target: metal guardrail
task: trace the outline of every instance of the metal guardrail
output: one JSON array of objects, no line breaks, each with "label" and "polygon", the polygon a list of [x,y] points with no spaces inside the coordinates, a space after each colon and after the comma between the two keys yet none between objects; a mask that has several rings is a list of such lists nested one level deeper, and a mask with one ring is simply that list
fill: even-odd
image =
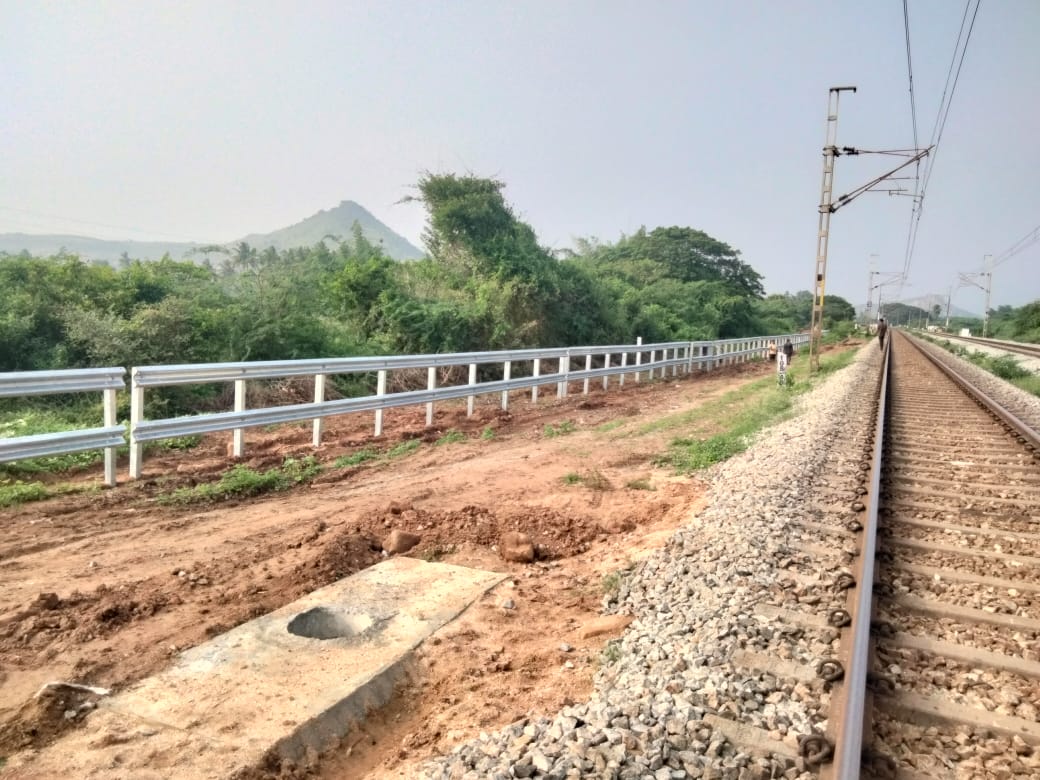
[{"label": "metal guardrail", "polygon": [[[599,379],[606,390],[613,375],[622,387],[629,376],[639,383],[642,378],[704,370],[765,355],[768,342],[806,344],[809,336],[800,333],[768,336],[707,341],[593,346],[484,352],[235,363],[144,366],[131,369],[130,478],[140,478],[145,442],[225,430],[233,431],[233,455],[244,454],[244,428],[307,420],[313,420],[313,445],[320,445],[325,417],[353,412],[375,411],[375,435],[381,435],[384,409],[425,403],[427,425],[432,425],[435,402],[467,397],[467,415],[473,415],[475,396],[500,393],[502,409],[508,409],[510,391],[530,389],[533,402],[537,402],[540,387],[556,383],[558,398],[567,396],[569,383],[581,381],[583,394],[588,394],[591,381]],[[0,398],[102,391],[104,414],[102,427],[22,437],[0,438],[0,462],[104,448],[105,484],[115,485],[116,448],[125,444],[125,428],[116,419],[116,392],[125,389],[125,368],[108,368],[0,373]],[[228,412],[154,420],[144,419],[145,388],[221,382],[234,382],[234,409]],[[261,409],[246,409],[248,380],[314,376],[314,402]],[[376,393],[365,397],[325,401],[327,376],[375,372],[377,376]],[[392,370],[427,368],[427,389],[387,393],[387,376]],[[437,368],[466,365],[469,369],[467,384],[437,387]],[[501,364],[501,379],[477,382],[478,365]],[[513,368],[518,362],[531,365],[525,376],[513,378]],[[543,373],[543,361],[555,361],[554,371]],[[575,368],[574,363],[583,359],[584,367]]]},{"label": "metal guardrail", "polygon": [[[375,411],[374,435],[381,435],[384,409],[426,404],[426,425],[432,425],[434,402],[467,397],[467,415],[473,415],[475,396],[500,393],[502,409],[508,409],[509,392],[529,388],[536,403],[540,386],[557,384],[557,397],[566,397],[569,382],[582,381],[582,392],[588,394],[591,379],[601,379],[606,390],[611,376],[618,376],[621,386],[630,374],[638,382],[644,372],[651,380],[656,373],[702,370],[764,354],[769,341],[791,340],[796,346],[808,342],[804,333],[773,336],[694,342],[595,346],[505,351],[287,361],[135,367],[131,373],[130,476],[136,480],[142,472],[144,442],[228,430],[233,431],[232,454],[239,458],[244,452],[244,428],[313,420],[312,445],[320,446],[325,417],[354,412]],[[145,388],[171,385],[234,381],[234,409],[228,412],[154,420],[144,419]],[[247,380],[315,376],[315,395],[312,403],[246,410]],[[331,401],[324,400],[327,375],[377,373],[375,395]],[[388,371],[427,368],[427,389],[386,393]],[[436,387],[436,368],[468,365],[468,384]],[[477,366],[501,363],[503,379],[477,382]],[[514,363],[531,363],[530,376],[511,378]],[[542,374],[542,361],[557,361],[555,372]],[[584,358],[584,369],[572,369],[573,360]],[[602,360],[603,368],[592,368],[594,357]]]},{"label": "metal guardrail", "polygon": [[101,391],[103,395],[103,427],[0,439],[0,462],[9,462],[36,457],[57,455],[104,448],[104,480],[106,485],[116,485],[116,448],[125,444],[125,427],[116,422],[116,393],[125,388],[125,369],[120,367],[91,369],[0,373],[0,397],[18,397]]}]

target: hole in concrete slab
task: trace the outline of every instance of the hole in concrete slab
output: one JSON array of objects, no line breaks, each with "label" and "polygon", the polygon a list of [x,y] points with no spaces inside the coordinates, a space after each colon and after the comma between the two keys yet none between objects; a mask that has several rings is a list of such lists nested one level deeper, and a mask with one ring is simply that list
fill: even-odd
[{"label": "hole in concrete slab", "polygon": [[369,615],[338,612],[324,607],[316,607],[292,617],[286,629],[293,635],[309,638],[322,639],[348,638],[363,633],[375,623]]}]

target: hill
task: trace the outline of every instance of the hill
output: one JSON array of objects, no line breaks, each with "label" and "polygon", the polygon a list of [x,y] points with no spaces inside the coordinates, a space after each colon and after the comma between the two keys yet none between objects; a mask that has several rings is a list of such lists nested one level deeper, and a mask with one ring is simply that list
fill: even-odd
[{"label": "hill", "polygon": [[349,241],[355,221],[359,224],[366,239],[376,245],[381,245],[386,254],[397,260],[417,259],[423,256],[423,252],[377,219],[363,207],[354,201],[343,201],[335,208],[320,211],[296,224],[265,234],[250,234],[239,240],[258,248],[274,247],[279,250],[303,246],[311,246],[330,236]]},{"label": "hill", "polygon": [[[273,247],[283,249],[313,245],[330,235],[349,241],[355,221],[360,225],[364,236],[373,244],[380,245],[389,256],[400,261],[423,257],[423,252],[384,224],[354,201],[343,201],[335,208],[321,211],[296,224],[268,233],[254,233],[229,243],[233,245],[243,241],[258,248]],[[16,254],[26,251],[35,256],[55,255],[62,251],[80,256],[84,261],[96,260],[115,265],[124,255],[132,259],[157,260],[167,254],[178,260],[184,259],[201,260],[202,256],[195,254],[196,248],[220,242],[161,242],[99,239],[85,236],[53,234],[0,233],[0,252]],[[219,254],[209,256],[215,263],[223,259]]]},{"label": "hill", "polygon": [[[903,299],[899,301],[882,301],[886,308],[897,303],[903,306],[920,309],[925,312],[931,312],[934,305],[939,305],[941,309],[941,317],[945,318],[947,301],[945,296],[937,294],[932,294],[909,299]],[[963,309],[953,304],[951,308],[951,318],[974,318],[981,319],[981,315]],[[856,307],[857,318],[863,318],[867,313],[863,304]],[[875,301],[875,309],[870,312],[870,320],[877,316]]]}]

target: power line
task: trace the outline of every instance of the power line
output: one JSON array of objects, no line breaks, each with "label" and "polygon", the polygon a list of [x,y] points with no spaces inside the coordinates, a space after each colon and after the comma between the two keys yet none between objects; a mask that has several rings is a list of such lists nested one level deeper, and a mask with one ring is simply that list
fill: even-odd
[{"label": "power line", "polygon": [[903,8],[906,50],[908,70],[909,93],[910,98],[914,145],[915,150],[919,147],[915,97],[914,91],[912,62],[908,10],[908,0],[903,0]]},{"label": "power line", "polygon": [[[1037,225],[1024,236],[1002,252],[995,256],[990,268],[994,268],[1006,262],[1040,241],[1040,225]],[[984,271],[988,269],[982,267]]]},{"label": "power line", "polygon": [[[936,117],[929,146],[934,147],[932,155],[926,166],[922,183],[911,214],[911,222],[908,234],[904,264],[904,279],[909,273],[923,209],[923,203],[934,168],[941,140],[949,114],[970,39],[973,31],[981,0],[975,0],[975,7],[965,35],[965,28],[971,8],[972,0],[967,0],[961,22],[939,107]],[[908,38],[908,14],[904,0],[904,21],[907,27]]]},{"label": "power line", "polygon": [[[933,133],[934,140],[931,145],[935,145],[937,153],[949,114],[968,46],[982,0],[976,0],[975,7],[964,43],[960,50],[960,58],[957,60],[955,47],[954,58],[951,62],[951,73],[953,66],[953,61],[957,61],[957,65],[956,72],[953,78],[953,84],[949,92],[949,97],[947,100],[945,88],[943,98],[945,102],[945,111],[941,103],[939,113]],[[926,169],[923,189],[927,189],[935,164],[936,154],[933,155]],[[970,5],[972,0],[968,0],[962,20],[961,31]],[[961,37],[959,33],[957,45],[959,45]],[[947,84],[950,76],[948,72]]]},{"label": "power line", "polygon": [[[908,5],[908,0],[903,0],[904,29],[908,71],[908,78],[914,146],[916,150],[919,146],[919,140],[916,113],[916,105],[913,80]],[[909,259],[911,251],[911,244],[915,231],[915,219],[919,221],[920,213],[920,172],[921,164],[919,160],[915,168],[914,185],[911,214],[908,229],[905,253],[903,279],[909,268]]]}]

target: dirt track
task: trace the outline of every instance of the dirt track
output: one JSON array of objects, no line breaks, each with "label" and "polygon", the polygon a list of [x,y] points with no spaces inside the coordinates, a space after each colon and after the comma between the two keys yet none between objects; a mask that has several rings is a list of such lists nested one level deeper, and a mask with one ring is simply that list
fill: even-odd
[{"label": "dirt track", "polygon": [[[189,453],[146,459],[144,480],[100,493],[56,499],[4,512],[0,558],[0,756],[46,745],[62,732],[86,723],[92,695],[32,698],[44,682],[62,679],[118,689],[163,667],[176,652],[380,560],[381,542],[392,529],[410,530],[423,538],[411,555],[510,572],[514,575],[422,650],[421,672],[399,699],[314,771],[326,777],[408,776],[414,763],[480,730],[509,722],[529,711],[546,712],[587,694],[602,646],[614,633],[583,637],[599,610],[604,578],[661,544],[700,499],[703,485],[652,464],[681,429],[640,430],[650,421],[691,410],[769,370],[755,363],[705,374],[577,394],[560,402],[543,397],[537,407],[516,396],[507,415],[486,398],[469,420],[461,406],[439,408],[433,430],[424,428],[424,409],[388,412],[383,437],[374,441],[368,414],[331,420],[318,458],[329,468],[312,483],[285,493],[200,508],[160,506],[154,496],[180,486],[214,479],[229,466],[224,437],[210,437]],[[278,466],[284,457],[310,455],[309,428],[298,426],[247,435],[247,466]],[[426,442],[413,455],[349,468],[330,468],[335,458],[369,445],[384,449],[411,437]],[[512,530],[528,532],[539,545],[540,560],[533,564],[505,563],[494,550],[502,533]],[[467,434],[464,442],[436,445],[436,440],[452,428]],[[566,435],[547,435],[546,425],[571,423]]]}]

